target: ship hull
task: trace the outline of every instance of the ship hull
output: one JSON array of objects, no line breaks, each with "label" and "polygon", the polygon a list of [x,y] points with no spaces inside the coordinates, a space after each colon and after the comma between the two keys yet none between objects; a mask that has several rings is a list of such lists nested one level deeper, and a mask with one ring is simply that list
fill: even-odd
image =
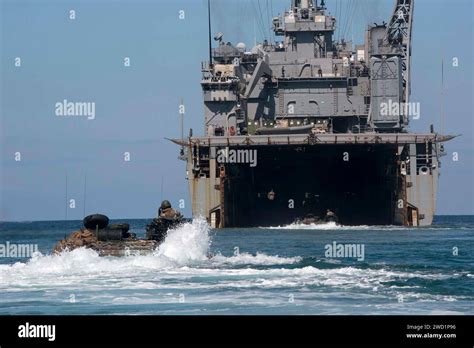
[{"label": "ship hull", "polygon": [[[437,143],[434,138],[414,135],[409,138],[395,141],[387,135],[382,135],[375,144],[369,140],[359,142],[357,138],[337,140],[337,136],[332,137],[334,141],[313,141],[297,139],[286,144],[277,144],[269,138],[265,145],[255,141],[228,143],[224,146],[225,141],[215,143],[196,140],[201,146],[191,145],[188,152],[188,168],[191,197],[194,216],[204,216],[214,228],[235,227],[276,226],[285,225],[308,216],[324,217],[327,209],[334,211],[343,225],[385,225],[424,226],[432,224],[435,209],[438,173]],[[233,163],[219,159],[219,152],[223,149],[255,151],[258,159],[251,163]]]}]

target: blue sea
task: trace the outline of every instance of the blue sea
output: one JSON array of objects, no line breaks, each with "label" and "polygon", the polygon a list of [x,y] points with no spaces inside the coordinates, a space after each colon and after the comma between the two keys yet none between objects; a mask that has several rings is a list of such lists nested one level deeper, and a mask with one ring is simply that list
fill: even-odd
[{"label": "blue sea", "polygon": [[[37,244],[38,251],[28,258],[0,257],[0,314],[146,314],[186,314],[195,315],[218,314],[288,314],[343,315],[398,314],[407,315],[430,314],[474,314],[474,216],[438,216],[431,227],[421,228],[319,225],[293,225],[269,228],[211,230],[205,221],[199,219],[169,232],[165,241],[153,254],[122,257],[99,257],[93,250],[81,249],[52,256],[51,250],[59,239],[81,227],[81,221],[27,222],[4,222],[0,224],[0,244]],[[338,254],[330,248],[341,245],[358,247],[359,255]],[[130,220],[131,229],[142,237],[147,220]]]}]

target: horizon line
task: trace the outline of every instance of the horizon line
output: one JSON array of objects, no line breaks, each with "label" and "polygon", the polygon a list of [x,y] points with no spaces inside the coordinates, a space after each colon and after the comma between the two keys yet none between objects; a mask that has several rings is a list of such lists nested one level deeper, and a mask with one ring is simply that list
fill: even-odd
[{"label": "horizon line", "polygon": [[[43,222],[69,222],[67,221],[74,222],[81,221],[84,219],[79,219],[61,220],[58,219],[54,220],[0,220],[0,223],[22,223]],[[453,216],[459,217],[463,217],[474,216],[474,213],[470,214],[444,214],[434,215],[434,217],[444,217],[448,216],[455,217]],[[148,217],[144,218],[109,218],[109,220],[148,220],[156,218],[157,217]]]}]

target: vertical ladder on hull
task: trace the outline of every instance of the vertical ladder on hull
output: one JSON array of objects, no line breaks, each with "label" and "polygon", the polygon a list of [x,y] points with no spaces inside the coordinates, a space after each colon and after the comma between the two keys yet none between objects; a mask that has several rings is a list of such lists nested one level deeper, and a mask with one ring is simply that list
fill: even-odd
[{"label": "vertical ladder on hull", "polygon": [[334,115],[337,115],[338,113],[338,94],[337,89],[334,89],[333,94],[333,101],[334,111]]},{"label": "vertical ladder on hull", "polygon": [[284,95],[280,89],[278,92],[279,111],[280,116],[284,116],[285,114],[284,96]]}]

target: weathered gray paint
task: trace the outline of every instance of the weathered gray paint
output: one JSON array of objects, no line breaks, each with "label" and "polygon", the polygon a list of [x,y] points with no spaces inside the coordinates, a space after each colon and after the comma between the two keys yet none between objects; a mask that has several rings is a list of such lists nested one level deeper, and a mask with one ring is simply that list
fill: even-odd
[{"label": "weathered gray paint", "polygon": [[[225,147],[288,145],[293,146],[305,144],[314,146],[332,144],[399,144],[400,161],[409,168],[405,180],[408,184],[404,192],[405,204],[418,210],[420,226],[431,224],[435,209],[440,154],[437,145],[452,138],[431,133],[417,134],[407,132],[409,117],[405,108],[396,113],[382,114],[381,103],[408,103],[410,94],[410,58],[414,0],[397,0],[388,24],[369,26],[363,45],[356,45],[354,51],[352,42],[332,41],[337,19],[326,14],[324,7],[312,0],[293,0],[290,8],[282,17],[273,19],[274,32],[283,39],[275,44],[262,43],[247,52],[241,45],[234,46],[224,41],[222,35],[216,36],[218,47],[213,50],[213,60],[203,64],[203,78],[202,82],[205,120],[205,136],[175,142],[187,148],[188,173],[194,215],[203,215],[208,218],[211,210],[221,205],[219,166],[215,158],[215,149]],[[255,135],[256,131],[263,126],[269,132],[276,128],[287,130],[288,134]],[[290,134],[292,129],[313,125],[310,134]],[[423,160],[417,160],[417,156],[425,156],[430,167],[426,173],[419,173]],[[210,158],[201,158],[199,148],[209,148]]]}]

